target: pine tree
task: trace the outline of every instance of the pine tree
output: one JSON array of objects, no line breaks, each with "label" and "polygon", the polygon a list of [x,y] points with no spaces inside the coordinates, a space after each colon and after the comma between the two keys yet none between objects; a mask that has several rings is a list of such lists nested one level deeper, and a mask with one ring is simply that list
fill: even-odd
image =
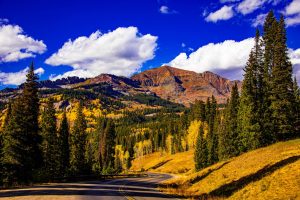
[{"label": "pine tree", "polygon": [[105,170],[114,166],[114,157],[115,149],[114,151],[115,145],[115,126],[112,120],[110,119],[104,119],[102,127],[103,129],[100,134],[99,150],[100,154],[99,156],[102,170]]},{"label": "pine tree", "polygon": [[262,139],[262,133],[261,124],[259,120],[259,117],[262,111],[263,111],[261,107],[263,99],[262,94],[263,96],[262,79],[263,81],[262,69],[263,69],[261,52],[260,39],[260,35],[257,29],[255,40],[255,45],[250,54],[249,59],[244,70],[245,71],[244,78],[240,100],[240,103],[238,113],[238,126],[239,138],[238,136],[239,144],[239,151],[243,152],[260,147]]},{"label": "pine tree", "polygon": [[85,154],[86,146],[86,131],[87,126],[85,118],[83,114],[83,110],[82,103],[80,102],[77,109],[76,114],[76,118],[74,122],[74,125],[73,130],[71,135],[71,139],[70,144],[71,142],[70,149],[70,162],[71,172],[74,174],[81,174],[85,172],[86,170]]},{"label": "pine tree", "polygon": [[208,165],[211,165],[218,161],[218,152],[217,148],[218,144],[218,140],[217,136],[215,123],[217,112],[217,102],[214,96],[212,96],[212,98],[210,106],[210,111],[208,123],[207,145],[208,149]]},{"label": "pine tree", "polygon": [[53,105],[53,101],[51,98],[46,104],[42,113],[41,118],[41,134],[43,139],[42,143],[43,161],[44,166],[43,167],[43,175],[45,175],[47,179],[50,179],[58,176],[60,171],[59,166],[59,154],[60,152],[58,142],[59,142],[57,134],[55,110]]},{"label": "pine tree", "polygon": [[262,127],[263,132],[262,133],[262,145],[266,145],[275,142],[274,134],[275,131],[271,117],[272,115],[272,110],[270,106],[271,104],[270,98],[271,94],[271,84],[272,74],[274,63],[274,58],[275,52],[274,43],[276,35],[278,24],[274,15],[273,11],[270,11],[266,17],[266,19],[263,28],[264,33],[262,43],[263,41],[263,50],[264,48],[263,57],[263,68],[262,72],[263,76],[262,82],[261,101],[261,108],[260,123]]},{"label": "pine tree", "polygon": [[275,32],[274,53],[274,57],[271,75],[272,78],[270,82],[271,89],[270,100],[271,101],[270,108],[272,111],[272,115],[271,117],[274,129],[276,132],[276,136],[277,140],[285,140],[291,138],[295,132],[295,126],[294,128],[295,121],[294,119],[295,115],[293,106],[295,105],[295,100],[293,92],[292,69],[292,65],[288,57],[288,49],[286,43],[287,38],[286,37],[285,23],[282,15],[279,22]]},{"label": "pine tree", "polygon": [[37,86],[37,77],[34,73],[34,69],[33,64],[31,64],[23,90],[20,96],[14,100],[11,115],[5,133],[3,152],[3,162],[4,172],[3,174],[4,184],[9,185],[16,183],[27,183],[32,181],[34,171],[40,167],[42,162],[42,157],[40,147],[41,138],[38,132],[39,127],[38,126],[39,102]]},{"label": "pine tree", "polygon": [[199,133],[197,137],[196,145],[194,155],[195,167],[196,171],[198,171],[207,166],[208,166],[208,151],[206,141],[204,137],[204,132],[202,124],[199,129]]},{"label": "pine tree", "polygon": [[224,159],[229,158],[235,156],[239,154],[238,141],[238,134],[237,123],[238,119],[237,118],[238,114],[239,102],[239,96],[238,87],[236,83],[235,84],[232,88],[231,93],[231,97],[229,101],[225,110],[224,117],[225,128],[224,133],[222,137],[223,141],[222,140],[223,144],[221,144],[223,153],[222,158]]},{"label": "pine tree", "polygon": [[59,163],[61,172],[61,175],[66,175],[68,171],[70,164],[70,144],[69,137],[70,139],[68,120],[67,122],[66,112],[64,111],[62,119],[58,133],[59,141],[60,159]]}]

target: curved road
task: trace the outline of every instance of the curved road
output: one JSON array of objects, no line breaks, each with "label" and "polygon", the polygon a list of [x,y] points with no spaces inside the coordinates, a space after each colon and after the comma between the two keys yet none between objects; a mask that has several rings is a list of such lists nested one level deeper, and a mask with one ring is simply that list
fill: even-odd
[{"label": "curved road", "polygon": [[109,180],[101,181],[94,181],[74,183],[56,183],[36,186],[28,188],[20,189],[4,190],[0,190],[0,198],[12,200],[12,199],[21,200],[52,200],[56,199],[85,200],[122,200],[126,199],[131,200],[137,199],[138,200],[169,199],[175,199],[175,198],[160,192],[156,189],[158,184],[159,183],[170,178],[170,175],[149,173],[147,177],[131,178],[126,178]]}]

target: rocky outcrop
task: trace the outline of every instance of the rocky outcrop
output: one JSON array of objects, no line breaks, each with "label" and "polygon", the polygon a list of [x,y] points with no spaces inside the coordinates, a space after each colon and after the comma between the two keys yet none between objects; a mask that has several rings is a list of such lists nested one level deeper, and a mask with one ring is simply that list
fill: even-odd
[{"label": "rocky outcrop", "polygon": [[163,66],[161,67],[145,71],[132,77],[133,80],[138,82],[142,87],[151,91],[155,93],[162,98],[170,100],[174,102],[183,104],[188,105],[196,100],[201,100],[205,101],[209,97],[214,95],[219,103],[225,103],[230,94],[231,89],[235,82],[237,82],[238,86],[241,87],[241,81],[231,81],[218,75],[211,72],[198,73],[191,71],[179,69],[173,67],[167,66]]}]

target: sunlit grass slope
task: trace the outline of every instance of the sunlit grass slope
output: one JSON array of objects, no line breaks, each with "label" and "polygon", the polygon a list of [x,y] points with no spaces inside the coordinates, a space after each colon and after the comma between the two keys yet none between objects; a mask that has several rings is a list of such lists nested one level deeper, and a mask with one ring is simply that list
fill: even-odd
[{"label": "sunlit grass slope", "polygon": [[[155,166],[155,164],[162,163],[153,171],[166,172],[178,172],[178,168],[182,168],[181,164],[176,163],[190,163],[185,166],[189,166],[190,172],[178,177],[165,182],[161,185],[161,189],[169,193],[178,194],[190,197],[199,197],[211,199],[221,199],[225,198],[234,199],[300,199],[300,139],[279,143],[243,154],[239,156],[226,161],[223,161],[195,173],[193,167],[193,157],[192,152],[188,152],[159,158],[157,154],[149,155],[152,161],[148,163],[146,157],[143,162],[151,172],[151,166]],[[163,166],[171,163],[174,162],[173,171],[171,166]],[[164,164],[162,161],[174,158]],[[181,160],[177,162],[176,159]]]},{"label": "sunlit grass slope", "polygon": [[163,154],[158,152],[151,154],[145,156],[141,158],[135,159],[132,164],[131,170],[139,171],[142,169],[149,171],[166,173],[179,174],[188,172],[194,169],[194,166],[193,151],[186,151],[188,152],[184,152],[171,155],[169,154]]}]

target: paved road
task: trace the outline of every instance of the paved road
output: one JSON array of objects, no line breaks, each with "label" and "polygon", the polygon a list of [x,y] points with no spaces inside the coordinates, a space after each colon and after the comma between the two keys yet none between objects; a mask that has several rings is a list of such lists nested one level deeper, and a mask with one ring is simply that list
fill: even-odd
[{"label": "paved road", "polygon": [[100,181],[95,181],[75,183],[63,183],[51,184],[36,186],[30,188],[22,189],[4,190],[0,191],[0,199],[33,200],[58,200],[62,199],[79,200],[122,200],[126,199],[131,200],[137,199],[138,200],[167,199],[172,199],[172,197],[167,195],[163,194],[156,189],[158,183],[172,177],[169,175],[148,173],[148,177],[130,178],[116,179],[112,180]]}]

